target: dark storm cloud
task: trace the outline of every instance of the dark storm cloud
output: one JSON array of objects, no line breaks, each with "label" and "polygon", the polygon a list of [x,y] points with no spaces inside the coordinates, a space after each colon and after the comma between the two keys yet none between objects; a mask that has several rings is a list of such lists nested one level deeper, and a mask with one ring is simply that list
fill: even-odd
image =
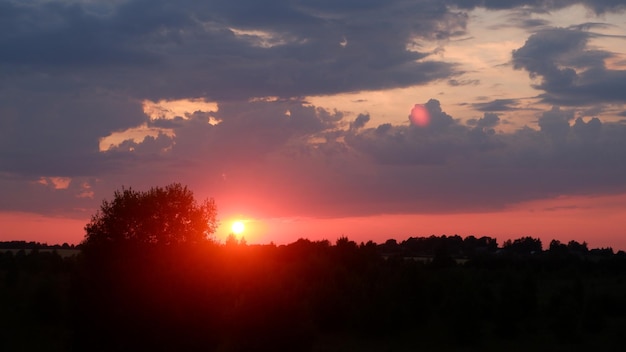
[{"label": "dark storm cloud", "polygon": [[[626,191],[626,126],[602,122],[599,118],[575,119],[575,110],[554,107],[538,115],[539,130],[526,127],[511,133],[494,132],[502,121],[497,114],[489,112],[465,124],[445,112],[439,101],[432,99],[424,104],[431,116],[431,124],[426,127],[384,124],[365,128],[368,115],[362,114],[353,120],[351,129],[337,129],[347,123],[347,118],[339,113],[313,107],[299,101],[264,101],[220,106],[220,124],[212,126],[199,116],[180,121],[173,139],[163,136],[120,148],[116,153],[127,155],[130,165],[158,155],[169,162],[194,166],[183,171],[161,166],[159,173],[164,180],[173,175],[196,184],[220,199],[237,199],[239,193],[251,208],[264,209],[266,215],[350,216],[389,213],[472,211],[495,210],[517,202],[567,194],[603,194]],[[136,183],[141,184],[144,172],[132,172]]]},{"label": "dark storm cloud", "polygon": [[596,140],[600,137],[602,130],[602,123],[596,116],[588,121],[584,122],[582,118],[577,118],[572,128],[576,136],[584,140]]},{"label": "dark storm cloud", "polygon": [[470,120],[471,128],[461,125],[459,121],[443,111],[438,100],[431,99],[424,105],[428,111],[431,119],[430,123],[427,127],[409,126],[392,126],[382,125],[375,129],[371,128],[359,133],[351,133],[346,136],[346,143],[353,148],[373,158],[377,163],[391,165],[410,165],[414,166],[427,165],[444,165],[457,158],[463,158],[474,150],[483,149],[498,140],[482,138],[494,133],[492,128],[498,125],[500,118],[495,114],[486,112],[483,118]]},{"label": "dark storm cloud", "polygon": [[[247,202],[276,216],[280,210],[315,216],[391,212],[470,210],[499,207],[512,202],[567,192],[610,192],[624,187],[625,126],[593,120],[577,120],[551,112],[538,116],[541,130],[525,129],[509,134],[494,133],[500,118],[491,112],[513,110],[516,101],[496,100],[475,106],[486,113],[468,126],[446,113],[436,99],[425,104],[432,118],[428,128],[388,124],[370,126],[365,114],[356,116],[314,107],[300,99],[305,96],[412,86],[438,81],[458,86],[477,83],[457,76],[462,73],[456,64],[437,60],[436,54],[420,47],[418,41],[444,41],[464,34],[470,16],[463,10],[481,6],[493,9],[529,5],[537,11],[564,7],[572,1],[463,1],[445,3],[437,0],[295,1],[171,1],[157,0],[46,2],[0,0],[0,210],[41,211],[88,209],[123,185],[141,188],[172,182],[184,182],[208,195]],[[544,100],[565,104],[624,101],[624,73],[601,66],[612,53],[590,50],[588,27],[539,31],[514,53],[513,64],[543,81],[537,87],[545,91]],[[201,98],[220,103],[218,112],[199,112],[171,120],[151,120],[141,111],[143,99]],[[172,132],[123,141],[106,152],[98,151],[101,138],[144,125],[153,128],[167,128]],[[621,2],[580,2],[597,12],[620,10]],[[55,189],[51,177],[68,177],[71,181],[66,189]],[[248,101],[258,96],[279,96],[277,101]],[[210,116],[222,122],[216,125],[206,123]]]},{"label": "dark storm cloud", "polygon": [[48,175],[53,176],[66,176],[95,175],[112,166],[103,164],[103,159],[99,152],[99,139],[108,135],[111,131],[122,130],[139,125],[147,119],[136,102],[87,89],[79,93],[27,91],[9,88],[4,89],[0,99],[0,172],[6,172],[34,176]]},{"label": "dark storm cloud", "polygon": [[186,121],[178,128],[174,129],[176,140],[173,151],[181,158],[200,155],[207,161],[219,165],[232,159],[241,162],[255,160],[262,160],[265,155],[272,153],[285,147],[289,142],[317,134],[336,127],[343,117],[342,113],[335,111],[330,111],[305,105],[299,101],[287,101],[267,102],[259,101],[248,103],[237,102],[220,104],[218,112],[213,115],[223,122],[215,126],[206,123],[206,119],[191,119]]},{"label": "dark storm cloud", "polygon": [[580,2],[589,8],[593,9],[596,13],[601,14],[607,12],[619,11],[623,11],[626,9],[626,5],[623,1],[619,0],[585,0]]},{"label": "dark storm cloud", "polygon": [[201,96],[213,98],[240,98],[269,95],[293,96],[409,86],[447,77],[457,73],[453,64],[424,60],[430,53],[406,50],[406,46],[413,38],[444,39],[464,31],[467,20],[466,14],[453,12],[435,1],[407,2],[402,0],[352,4],[277,0],[272,2],[242,1],[181,2],[157,1],[130,1],[121,3],[106,14],[99,14],[89,10],[89,3],[63,3],[25,4],[6,1],[0,2],[5,9],[0,36],[0,62],[8,72],[18,68],[27,72],[41,72],[59,79],[78,79],[89,84],[114,89],[122,88],[134,96],[151,98]]},{"label": "dark storm cloud", "polygon": [[[0,44],[4,49],[0,54],[0,62],[22,66],[66,67],[104,65],[144,64],[157,58],[148,52],[134,47],[126,37],[129,33],[122,27],[108,21],[104,18],[87,13],[79,4],[70,5],[58,2],[22,4],[8,1],[2,1],[3,8],[13,14],[7,21],[3,21],[4,32],[0,35]],[[164,20],[174,16],[163,16]]]},{"label": "dark storm cloud", "polygon": [[[79,197],[82,183],[87,183],[98,199],[123,185],[141,188],[172,182],[182,182],[201,187],[211,187],[211,193],[215,190],[234,191],[228,186],[236,181],[236,186],[251,189],[269,187],[274,182],[283,182],[280,170],[273,180],[269,175],[275,170],[265,169],[266,158],[277,153],[284,153],[290,158],[310,155],[311,150],[307,146],[308,139],[338,128],[344,116],[338,111],[329,111],[308,105],[301,101],[282,100],[271,102],[258,101],[254,102],[221,103],[218,112],[210,114],[222,122],[214,126],[208,123],[208,113],[189,114],[186,118],[165,121],[155,120],[150,125],[170,128],[174,135],[162,133],[137,140],[128,139],[104,152],[98,152],[97,142],[88,149],[82,150],[75,145],[67,146],[68,150],[60,151],[62,141],[55,141],[48,147],[54,151],[50,156],[43,150],[32,151],[32,156],[20,151],[4,155],[11,163],[3,162],[0,174],[0,188],[6,191],[0,204],[0,210],[42,211],[66,207],[66,212],[89,200]],[[45,175],[66,177],[72,180],[70,189],[48,190],[45,196],[17,202],[8,201],[24,194],[37,194],[50,188],[38,182]],[[254,172],[253,167],[262,168],[259,172]],[[227,178],[231,183],[221,184]]]},{"label": "dark storm cloud", "polygon": [[521,7],[526,7],[526,11],[542,12],[559,9],[578,4],[583,5],[598,14],[609,12],[622,11],[626,8],[626,4],[621,0],[460,0],[452,1],[448,0],[446,3],[465,9],[472,9],[478,7],[482,7],[490,9],[499,10],[511,9]]},{"label": "dark storm cloud", "polygon": [[[370,187],[370,196],[378,201],[374,204],[387,204],[396,211],[459,211],[497,209],[516,202],[565,194],[598,194],[625,191],[626,184],[626,126],[613,123],[602,123],[597,117],[585,121],[579,117],[572,125],[573,111],[554,108],[542,113],[539,118],[540,130],[523,128],[513,133],[496,133],[493,129],[501,122],[497,114],[487,113],[481,118],[472,120],[466,127],[456,120],[445,129],[435,129],[400,126],[389,126],[383,134],[372,128],[345,136],[346,143],[380,165],[376,170],[379,187]],[[392,206],[390,193],[396,201]]]},{"label": "dark storm cloud", "polygon": [[[287,97],[409,86],[448,78],[459,73],[453,64],[432,60],[429,52],[408,51],[407,46],[414,38],[431,40],[444,39],[463,32],[468,18],[463,12],[454,12],[433,0],[414,2],[398,1],[373,1],[364,3],[275,0],[267,2],[249,1],[130,1],[20,2],[0,0],[0,147],[0,171],[12,174],[68,176],[100,174],[101,170],[116,167],[103,162],[98,150],[99,140],[111,134],[147,123],[154,127],[174,127],[179,121],[151,121],[141,112],[141,101],[196,97],[223,102],[221,115],[229,114],[228,101],[239,102],[252,97],[273,95]],[[317,131],[319,122],[309,119],[300,120],[292,119],[290,128],[304,132]],[[259,121],[268,125],[274,121]],[[282,141],[278,131],[275,137]]]},{"label": "dark storm cloud", "polygon": [[543,132],[553,140],[562,142],[566,139],[570,131],[570,125],[569,121],[574,118],[574,111],[562,111],[559,107],[554,107],[549,111],[543,112],[541,116],[538,120],[538,124],[541,132]]},{"label": "dark storm cloud", "polygon": [[498,115],[499,114],[491,113],[485,113],[483,117],[479,119],[471,119],[467,121],[467,125],[482,129],[487,128],[491,128],[495,127],[500,123],[500,119]]},{"label": "dark storm cloud", "polygon": [[[626,126],[603,122],[599,119],[575,119],[573,110],[554,108],[538,115],[539,130],[524,128],[511,133],[497,133],[493,130],[501,123],[499,115],[488,112],[466,124],[446,113],[439,102],[432,99],[424,104],[431,116],[431,125],[424,127],[384,124],[367,128],[365,114],[349,119],[341,113],[318,108],[297,100],[260,101],[221,104],[215,117],[223,121],[216,125],[207,124],[207,114],[196,113],[167,126],[173,128],[174,137],[163,134],[138,141],[129,140],[102,154],[103,162],[115,165],[115,169],[101,172],[99,178],[74,176],[68,189],[50,191],[36,202],[0,203],[3,209],[38,210],[52,209],[61,200],[75,208],[84,208],[89,199],[77,198],[85,189],[85,183],[99,200],[124,184],[139,188],[176,181],[183,182],[199,192],[215,197],[222,206],[236,201],[269,216],[285,216],[307,214],[311,216],[343,216],[388,213],[475,211],[499,209],[513,203],[563,194],[599,194],[623,191],[626,187]],[[21,183],[5,175],[0,180],[9,195],[14,191],[28,194],[48,188],[35,176]],[[351,120],[354,128],[342,129]]]},{"label": "dark storm cloud", "polygon": [[590,39],[600,35],[580,29],[596,26],[589,24],[580,27],[543,29],[529,37],[524,46],[512,52],[514,68],[527,70],[531,78],[537,78],[541,81],[533,86],[546,92],[540,96],[545,102],[563,105],[573,105],[609,103],[626,103],[626,71],[606,68],[605,59],[613,57],[613,53],[607,51],[591,49],[589,43]]}]

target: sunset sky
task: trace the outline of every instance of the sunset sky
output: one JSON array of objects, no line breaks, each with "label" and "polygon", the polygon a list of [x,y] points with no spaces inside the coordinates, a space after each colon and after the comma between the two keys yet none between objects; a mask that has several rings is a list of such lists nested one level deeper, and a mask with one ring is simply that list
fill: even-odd
[{"label": "sunset sky", "polygon": [[[341,236],[359,241],[451,234],[497,237],[498,241],[525,236],[541,237],[546,248],[550,239],[587,241],[591,247],[626,249],[626,1],[470,0],[266,0],[167,1],[163,0],[0,0],[0,240],[80,243],[90,216],[122,186],[143,190],[176,182],[189,186],[198,199],[215,198],[222,226],[215,236],[222,241],[234,220],[243,220],[248,243],[289,243],[301,238],[334,240]],[[416,105],[428,113],[428,123],[410,123],[409,115]]]}]

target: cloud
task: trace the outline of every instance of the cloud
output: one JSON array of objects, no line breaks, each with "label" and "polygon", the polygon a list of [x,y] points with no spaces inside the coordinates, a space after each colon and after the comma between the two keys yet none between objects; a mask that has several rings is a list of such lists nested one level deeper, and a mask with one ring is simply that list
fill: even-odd
[{"label": "cloud", "polygon": [[518,99],[496,99],[489,102],[481,103],[476,103],[472,104],[473,108],[479,111],[509,111],[519,109],[516,105],[520,104]]},{"label": "cloud", "polygon": [[574,118],[574,111],[562,111],[559,107],[554,107],[549,111],[543,112],[541,116],[538,120],[538,124],[540,128],[540,131],[546,134],[552,139],[556,141],[562,141],[568,136],[570,129],[569,121]]},{"label": "cloud", "polygon": [[66,189],[70,186],[71,178],[61,177],[42,177],[36,182],[38,183],[47,186],[49,186],[56,190],[62,189]]},{"label": "cloud", "polygon": [[522,28],[531,29],[531,28],[542,27],[549,25],[549,21],[540,19],[534,19],[530,18],[528,19],[524,19],[520,24]]},{"label": "cloud", "polygon": [[500,121],[500,119],[498,115],[493,113],[485,113],[483,118],[479,119],[476,123],[476,127],[481,128],[492,128],[498,125]]},{"label": "cloud", "polygon": [[[538,125],[507,133],[495,131],[519,105],[519,98],[489,99],[471,106],[485,114],[466,123],[446,112],[439,101],[431,99],[425,105],[431,116],[431,124],[423,129],[399,122],[375,124],[379,116],[323,108],[306,103],[306,96],[408,87],[438,82],[455,87],[475,86],[479,80],[461,78],[461,65],[445,60],[425,44],[444,45],[449,39],[467,37],[468,9],[480,6],[492,9],[530,8],[534,11],[562,8],[574,2],[548,1],[470,1],[400,0],[353,2],[276,0],[272,1],[124,1],[20,2],[0,0],[0,190],[0,209],[48,213],[61,211],[78,217],[92,214],[98,202],[122,186],[144,187],[181,181],[202,195],[213,196],[225,207],[247,207],[272,215],[340,216],[384,213],[466,211],[500,208],[515,202],[564,193],[605,193],[624,189],[625,126],[596,119],[575,119],[578,104],[624,103],[624,71],[608,68],[603,62],[616,58],[613,53],[590,46],[597,23],[568,28],[544,28],[545,23],[528,20],[521,25],[538,29],[512,56],[513,66],[530,74],[545,103],[563,106],[537,114]],[[578,1],[597,12],[622,10],[623,4],[607,1]]]},{"label": "cloud", "polygon": [[357,134],[346,136],[347,145],[370,157],[379,165],[376,171],[379,187],[370,187],[370,195],[377,200],[371,202],[381,208],[385,203],[387,212],[419,211],[424,212],[475,211],[481,209],[497,209],[513,203],[536,198],[566,194],[604,193],[611,189],[615,192],[624,191],[626,183],[618,179],[626,174],[626,166],[618,160],[624,156],[626,129],[623,125],[601,122],[597,117],[585,122],[579,118],[570,128],[573,112],[556,108],[541,113],[539,121],[541,130],[524,128],[512,133],[495,133],[492,129],[500,123],[497,115],[487,112],[483,118],[473,120],[468,127],[461,126],[457,120],[445,130],[412,129],[406,126],[387,126],[384,133],[378,133],[376,129],[367,129]]},{"label": "cloud", "polygon": [[363,128],[370,119],[370,118],[369,114],[359,114],[355,120],[350,124],[351,129],[358,129]]},{"label": "cloud", "polygon": [[567,28],[555,28],[543,29],[530,36],[524,45],[512,53],[514,68],[527,70],[531,78],[539,80],[534,87],[545,92],[541,96],[543,101],[551,104],[568,105],[611,103],[626,103],[626,97],[622,93],[626,88],[626,71],[606,68],[605,59],[613,57],[613,53],[604,50],[592,49],[589,43],[591,39],[601,35],[583,30],[594,26],[586,24],[582,26]]},{"label": "cloud", "polygon": [[468,85],[472,85],[476,86],[476,85],[480,84],[480,80],[473,79],[469,80],[463,80],[452,79],[448,80],[448,82],[449,85],[454,87]]},{"label": "cloud", "polygon": [[[105,12],[87,3],[19,3],[3,0],[1,4],[9,15],[0,34],[0,64],[27,73],[45,73],[60,82],[79,82],[114,90],[123,87],[125,91],[136,98],[153,100],[203,97],[214,100],[239,99],[265,95],[298,96],[411,86],[449,77],[458,73],[455,65],[429,58],[430,53],[406,49],[407,45],[417,40],[443,40],[463,32],[468,19],[463,12],[456,12],[432,0],[413,3],[397,0],[389,2],[373,2],[368,6],[277,0],[260,5],[252,0],[236,4],[220,1],[199,3],[187,1],[173,5],[168,1],[130,1],[108,4]],[[9,74],[6,78],[19,78]]]},{"label": "cloud", "polygon": [[560,9],[574,5],[580,4],[592,10],[597,14],[602,14],[608,12],[621,12],[626,9],[626,5],[619,1],[611,0],[585,0],[563,1],[541,0],[457,0],[446,2],[464,9],[472,9],[476,7],[483,7],[488,9],[499,10],[522,8],[526,11],[541,12]]},{"label": "cloud", "polygon": [[87,88],[79,93],[59,92],[43,87],[38,91],[14,87],[5,89],[0,98],[0,111],[3,127],[0,131],[0,147],[4,152],[0,152],[0,172],[5,172],[38,177],[44,175],[64,177],[94,175],[111,166],[106,164],[99,153],[99,140],[114,131],[123,130],[139,125],[147,120],[138,103],[127,98],[123,99]]},{"label": "cloud", "polygon": [[596,117],[593,118],[586,122],[580,117],[576,119],[575,123],[572,127],[575,135],[582,139],[586,141],[594,141],[598,139],[601,135],[602,131],[602,122]]},{"label": "cloud", "polygon": [[551,23],[545,19],[541,19],[534,17],[538,14],[544,14],[549,11],[538,6],[534,8],[528,7],[523,7],[521,8],[512,8],[506,16],[506,20],[505,23],[490,26],[489,29],[496,30],[501,30],[513,27],[521,28],[527,30],[533,30],[547,26]]},{"label": "cloud", "polygon": [[[148,136],[141,140],[127,141],[105,152],[99,152],[101,162],[116,167],[97,172],[98,178],[74,176],[66,189],[56,189],[37,199],[26,197],[16,202],[0,201],[1,209],[45,212],[64,204],[66,212],[77,214],[89,213],[98,201],[123,185],[143,188],[175,181],[187,184],[201,196],[214,196],[223,211],[235,209],[265,216],[311,216],[324,217],[394,213],[415,213],[468,212],[501,209],[515,203],[564,194],[606,194],[625,190],[626,126],[593,118],[586,121],[574,118],[574,110],[555,108],[545,111],[538,116],[539,129],[525,128],[507,133],[495,131],[501,120],[497,114],[489,112],[465,124],[445,112],[439,101],[432,99],[425,104],[433,122],[425,128],[389,124],[367,127],[365,113],[353,119],[337,112],[315,107],[298,100],[284,100],[219,103],[216,115],[222,122],[213,126],[201,113],[182,119],[172,126],[173,135]],[[5,174],[0,179],[0,185],[10,193],[7,199],[18,198],[17,194],[39,194],[39,175],[28,186]]]}]

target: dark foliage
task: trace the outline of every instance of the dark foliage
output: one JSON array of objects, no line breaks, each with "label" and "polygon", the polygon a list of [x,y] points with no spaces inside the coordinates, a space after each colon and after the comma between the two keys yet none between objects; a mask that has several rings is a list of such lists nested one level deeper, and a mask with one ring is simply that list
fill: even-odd
[{"label": "dark foliage", "polygon": [[131,188],[116,191],[112,201],[103,201],[100,210],[85,227],[86,235],[83,244],[87,251],[93,248],[99,251],[122,247],[131,247],[144,248],[156,245],[194,244],[204,242],[214,231],[217,226],[215,202],[210,198],[200,204],[196,202],[192,192],[186,187],[176,183],[163,187],[154,187],[145,192],[136,191]]},{"label": "dark foliage", "polygon": [[[584,255],[560,247],[525,256],[496,249],[480,250],[468,248],[463,238],[463,251],[477,254],[460,258],[453,246],[445,251],[445,266],[437,262],[442,249],[436,246],[415,247],[416,242],[436,241],[432,237],[378,245],[372,242],[358,244],[342,237],[337,242],[300,240],[285,246],[203,243],[191,245],[160,246],[138,249],[99,266],[91,264],[84,255],[63,258],[55,252],[27,251],[8,251],[0,255],[2,339],[9,350],[96,351],[124,351],[137,350],[168,351],[363,350],[450,350],[467,349],[486,350],[546,348],[552,346],[611,349],[621,345],[621,332],[626,324],[626,256],[606,249],[590,250]],[[387,255],[390,245],[397,246],[395,255]]]},{"label": "dark foliage", "polygon": [[86,227],[87,236],[80,254],[61,256],[57,250],[20,242],[11,242],[18,247],[0,253],[0,338],[4,350],[41,351],[247,351],[514,350],[578,349],[617,350],[622,347],[622,333],[626,324],[626,254],[609,248],[588,249],[586,243],[552,241],[544,252],[540,240],[527,237],[505,242],[501,249],[492,237],[435,236],[358,244],[342,236],[334,243],[302,239],[287,245],[247,245],[232,238],[223,245],[205,239],[215,226],[215,207],[210,200],[198,206],[187,188],[175,185],[143,193],[130,190],[115,193],[114,201],[104,202],[101,210]]},{"label": "dark foliage", "polygon": [[66,250],[70,250],[79,248],[79,247],[65,243],[61,245],[56,244],[54,245],[49,245],[45,243],[20,241],[0,241],[0,250],[4,249],[7,250],[22,250],[45,249],[57,250],[61,249]]},{"label": "dark foliage", "polygon": [[76,348],[80,350],[132,350],[171,351],[180,347],[184,350],[205,350],[214,346],[216,318],[213,296],[216,292],[216,269],[211,259],[214,244],[209,237],[217,227],[216,206],[210,199],[198,204],[190,190],[179,184],[172,184],[165,187],[155,187],[145,192],[126,189],[115,192],[113,201],[103,201],[100,210],[85,227],[86,237],[82,244],[83,256],[75,276],[72,294],[76,334]]},{"label": "dark foliage", "polygon": [[37,249],[0,250],[0,350],[7,351],[68,351],[71,346],[71,335],[69,291],[71,274],[75,267],[75,257],[62,257],[54,251],[41,251]]},{"label": "dark foliage", "polygon": [[460,349],[496,350],[562,346],[611,349],[621,343],[620,334],[626,323],[626,256],[605,249],[582,256],[576,251],[555,253],[551,250],[523,257],[494,250],[463,258],[447,255],[454,263],[437,264],[437,248],[423,252],[421,258],[401,243],[396,243],[398,251],[410,254],[386,256],[390,244],[358,244],[343,237],[333,245],[326,241],[299,240],[286,246],[219,245],[209,242],[187,246],[153,247],[132,253],[101,266],[90,266],[84,256],[62,257],[55,252],[25,251],[7,251],[0,255],[2,339],[7,350],[100,351],[151,350],[220,351],[387,349],[455,350]]}]

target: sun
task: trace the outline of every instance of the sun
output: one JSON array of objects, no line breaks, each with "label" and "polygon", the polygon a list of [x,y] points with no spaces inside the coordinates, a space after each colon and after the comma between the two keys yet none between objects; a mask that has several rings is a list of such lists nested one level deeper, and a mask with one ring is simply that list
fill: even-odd
[{"label": "sun", "polygon": [[236,235],[239,235],[243,233],[245,229],[245,226],[243,222],[241,221],[234,221],[231,227],[232,232]]}]

